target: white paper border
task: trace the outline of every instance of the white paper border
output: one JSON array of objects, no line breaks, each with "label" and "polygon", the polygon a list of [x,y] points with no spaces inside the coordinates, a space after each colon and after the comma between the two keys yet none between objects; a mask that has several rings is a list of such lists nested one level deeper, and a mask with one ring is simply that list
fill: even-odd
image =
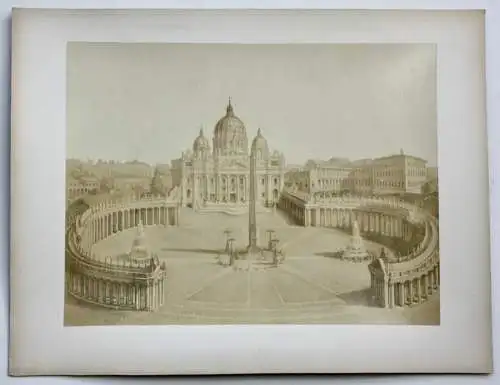
[{"label": "white paper border", "polygon": [[[484,109],[484,73],[482,57],[483,27],[481,14],[442,12],[436,14],[419,12],[391,12],[281,11],[268,15],[263,11],[216,11],[209,17],[200,11],[161,11],[154,13],[144,10],[133,13],[128,11],[90,12],[43,12],[27,11],[22,23],[14,24],[12,196],[12,300],[11,371],[18,374],[141,374],[355,372],[481,372],[491,369],[488,191],[487,149]],[[439,155],[441,208],[441,327],[396,326],[301,326],[75,327],[63,327],[64,160],[65,144],[65,41],[230,42],[430,42],[438,44]]]}]

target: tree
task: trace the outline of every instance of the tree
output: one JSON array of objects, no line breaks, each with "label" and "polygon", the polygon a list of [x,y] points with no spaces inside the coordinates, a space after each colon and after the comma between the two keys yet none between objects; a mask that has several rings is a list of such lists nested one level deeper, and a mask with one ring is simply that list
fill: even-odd
[{"label": "tree", "polygon": [[112,178],[110,177],[103,177],[100,181],[100,186],[99,188],[100,192],[104,193],[108,193],[112,191],[114,187],[114,182]]},{"label": "tree", "polygon": [[151,182],[150,191],[153,196],[160,195],[165,195],[165,187],[163,183],[161,175],[157,167],[155,171],[153,178]]}]

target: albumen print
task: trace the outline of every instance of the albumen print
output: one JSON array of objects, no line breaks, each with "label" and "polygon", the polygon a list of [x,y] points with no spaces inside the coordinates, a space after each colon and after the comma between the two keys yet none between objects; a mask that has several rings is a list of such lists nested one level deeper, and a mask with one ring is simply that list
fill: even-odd
[{"label": "albumen print", "polygon": [[67,44],[67,104],[65,326],[102,325],[285,324],[375,324],[440,325],[439,215],[437,157],[436,46],[428,44],[208,44],[96,43],[76,42]]}]

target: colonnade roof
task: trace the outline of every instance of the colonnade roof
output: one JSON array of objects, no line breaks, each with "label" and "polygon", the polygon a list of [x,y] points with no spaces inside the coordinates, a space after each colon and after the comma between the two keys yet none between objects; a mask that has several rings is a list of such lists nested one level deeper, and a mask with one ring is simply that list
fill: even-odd
[{"label": "colonnade roof", "polygon": [[308,193],[298,190],[297,191],[293,191],[285,190],[285,193],[293,197],[301,200],[307,203],[309,200],[310,196]]}]

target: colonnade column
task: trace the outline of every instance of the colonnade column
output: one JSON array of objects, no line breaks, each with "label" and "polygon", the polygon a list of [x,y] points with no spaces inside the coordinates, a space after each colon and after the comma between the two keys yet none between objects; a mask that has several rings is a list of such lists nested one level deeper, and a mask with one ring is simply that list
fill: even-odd
[{"label": "colonnade column", "polygon": [[389,287],[388,282],[384,280],[383,283],[383,307],[388,307],[389,305]]}]

